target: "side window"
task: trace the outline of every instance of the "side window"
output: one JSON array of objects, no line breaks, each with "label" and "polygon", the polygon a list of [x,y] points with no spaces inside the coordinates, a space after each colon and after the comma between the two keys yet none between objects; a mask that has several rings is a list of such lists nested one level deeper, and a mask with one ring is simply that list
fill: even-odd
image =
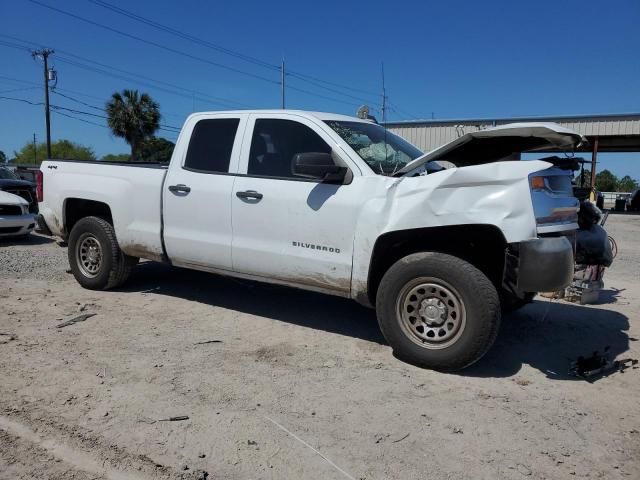
[{"label": "side window", "polygon": [[237,129],[239,124],[239,119],[207,119],[198,121],[193,130],[189,144],[185,162],[185,168],[190,169],[207,172],[218,173],[227,173],[229,169],[230,160]]},{"label": "side window", "polygon": [[248,175],[289,178],[301,178],[292,174],[292,162],[293,156],[299,153],[317,152],[324,153],[331,153],[331,148],[318,134],[308,127],[295,121],[278,119],[258,119],[255,123],[250,152],[248,168]]}]

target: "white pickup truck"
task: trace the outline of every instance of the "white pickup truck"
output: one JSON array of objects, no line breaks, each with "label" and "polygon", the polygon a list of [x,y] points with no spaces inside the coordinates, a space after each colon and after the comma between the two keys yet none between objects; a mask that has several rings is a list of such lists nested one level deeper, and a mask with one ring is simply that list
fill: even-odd
[{"label": "white pickup truck", "polygon": [[144,164],[49,160],[42,163],[38,184],[40,228],[67,240],[70,266],[77,281],[88,289],[110,289],[123,284],[140,257],[188,268],[302,288],[350,298],[376,309],[381,331],[398,356],[418,365],[445,371],[459,370],[478,360],[495,341],[503,309],[525,303],[535,292],[561,289],[571,281],[573,269],[573,239],[577,218],[578,201],[572,195],[570,171],[543,161],[502,161],[524,151],[548,150],[573,151],[585,138],[556,124],[520,123],[469,133],[427,154],[372,121],[334,114],[285,110],[196,113],[188,117],[180,134],[169,166]]}]

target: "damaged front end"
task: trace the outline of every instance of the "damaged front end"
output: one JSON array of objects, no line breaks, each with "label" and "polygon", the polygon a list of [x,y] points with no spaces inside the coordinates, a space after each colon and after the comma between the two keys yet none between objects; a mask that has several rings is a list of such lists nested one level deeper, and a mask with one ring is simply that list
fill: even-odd
[{"label": "damaged front end", "polygon": [[[546,163],[528,173],[528,188],[535,226],[525,238],[508,238],[503,279],[503,289],[511,300],[522,302],[532,298],[534,292],[559,290],[567,286],[572,280],[575,249],[575,232],[578,227],[579,200],[573,195],[572,177],[573,163],[570,157],[547,157],[540,160]],[[564,128],[556,124],[542,123],[518,123],[469,133],[410,162],[399,172],[405,176],[430,175],[435,164],[456,166],[459,172],[479,166],[491,167],[498,184],[502,180],[499,175],[508,164],[531,164],[527,161],[512,161],[525,152],[556,151],[573,152],[586,142],[585,138],[576,132]],[[502,201],[517,202],[524,206],[529,200],[521,189],[519,198],[503,197]],[[497,223],[505,224],[513,213],[509,213],[503,218],[493,219]]]}]

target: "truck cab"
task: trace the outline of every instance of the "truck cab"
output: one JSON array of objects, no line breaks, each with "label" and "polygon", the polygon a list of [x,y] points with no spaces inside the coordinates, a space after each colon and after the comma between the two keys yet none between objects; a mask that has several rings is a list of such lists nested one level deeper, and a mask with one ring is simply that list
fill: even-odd
[{"label": "truck cab", "polygon": [[555,149],[574,150],[584,139],[578,134],[553,124],[515,124],[465,135],[427,154],[370,120],[326,113],[283,110],[196,113],[187,118],[168,166],[44,161],[37,191],[43,192],[41,221],[55,234],[68,239],[70,264],[77,280],[86,288],[107,289],[122,284],[139,256],[183,267],[292,286],[350,298],[375,309],[383,333],[398,355],[417,364],[441,370],[461,369],[480,358],[496,338],[502,307],[526,301],[535,291],[561,289],[570,282],[573,269],[572,235],[576,228],[578,201],[572,196],[569,172],[543,161],[504,161],[516,152]]}]

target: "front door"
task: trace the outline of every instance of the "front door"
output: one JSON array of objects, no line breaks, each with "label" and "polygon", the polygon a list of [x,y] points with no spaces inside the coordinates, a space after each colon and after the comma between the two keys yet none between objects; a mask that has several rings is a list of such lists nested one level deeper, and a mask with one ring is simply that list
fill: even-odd
[{"label": "front door", "polygon": [[235,271],[347,294],[350,288],[352,261],[352,251],[357,212],[359,203],[351,190],[354,185],[334,185],[295,176],[291,167],[292,158],[296,153],[315,152],[331,153],[330,138],[307,120],[300,117],[274,114],[272,118],[253,115],[249,120],[246,132],[253,132],[245,137],[240,168],[240,174],[234,184],[232,199],[233,233],[233,267]]}]

